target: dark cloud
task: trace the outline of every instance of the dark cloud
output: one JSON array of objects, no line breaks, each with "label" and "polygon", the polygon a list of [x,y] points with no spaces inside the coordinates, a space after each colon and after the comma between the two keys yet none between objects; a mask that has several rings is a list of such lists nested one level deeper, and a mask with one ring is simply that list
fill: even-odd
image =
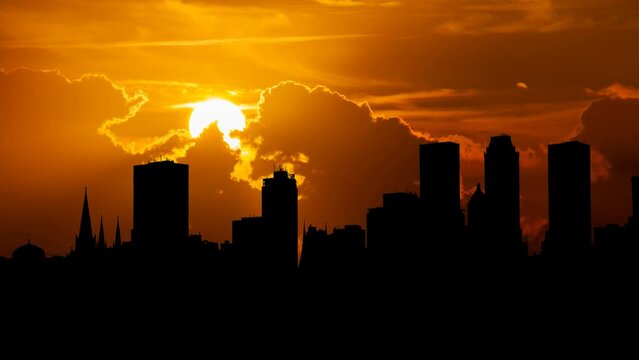
[{"label": "dark cloud", "polygon": [[247,139],[260,139],[256,160],[253,164],[253,179],[270,173],[274,164],[289,163],[297,174],[303,176],[303,184],[299,187],[303,199],[300,203],[300,218],[316,224],[327,221],[332,225],[351,223],[365,224],[364,220],[367,207],[379,206],[382,192],[403,191],[417,191],[418,169],[418,145],[420,141],[407,124],[398,119],[374,118],[368,105],[352,102],[340,94],[323,87],[310,88],[293,82],[285,82],[266,90],[259,104],[259,121],[249,126],[243,136]]},{"label": "dark cloud", "polygon": [[[105,224],[114,228],[116,215],[123,215],[123,229],[129,227],[130,200],[131,192],[130,175],[132,159],[112,144],[108,138],[98,134],[98,127],[107,120],[128,116],[139,99],[134,95],[129,95],[105,77],[98,75],[87,75],[72,81],[55,71],[38,71],[20,69],[12,72],[0,72],[0,116],[3,128],[0,132],[0,159],[4,168],[0,193],[0,254],[7,255],[18,245],[30,238],[36,243],[41,244],[49,253],[67,254],[78,226],[84,186],[88,186],[95,225],[100,214],[105,214]],[[107,233],[113,233],[109,227]]]},{"label": "dark cloud", "polygon": [[592,160],[593,171],[603,171],[601,167],[608,170],[609,174],[593,185],[593,217],[599,225],[606,223],[623,223],[630,214],[630,176],[639,175],[639,144],[637,140],[639,136],[639,99],[625,98],[609,98],[596,101],[583,113],[581,128],[576,138],[591,145],[595,155]]}]

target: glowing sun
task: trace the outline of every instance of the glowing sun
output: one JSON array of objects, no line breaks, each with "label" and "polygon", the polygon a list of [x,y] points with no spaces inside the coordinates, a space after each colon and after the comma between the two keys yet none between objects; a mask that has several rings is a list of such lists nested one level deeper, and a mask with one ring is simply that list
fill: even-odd
[{"label": "glowing sun", "polygon": [[204,130],[209,127],[212,123],[216,123],[219,130],[223,135],[224,141],[228,144],[230,148],[235,150],[240,148],[240,139],[231,136],[231,132],[235,130],[244,130],[246,126],[246,119],[240,108],[232,102],[221,99],[213,99],[190,104],[188,106],[193,108],[189,122],[189,130],[191,137],[195,138],[199,137]]}]

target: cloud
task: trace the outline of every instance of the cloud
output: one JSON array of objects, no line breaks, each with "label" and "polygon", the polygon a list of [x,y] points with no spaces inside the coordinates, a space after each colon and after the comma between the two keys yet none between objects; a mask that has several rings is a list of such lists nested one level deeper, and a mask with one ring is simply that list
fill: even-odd
[{"label": "cloud", "polygon": [[534,32],[548,33],[580,28],[586,28],[595,25],[594,21],[589,17],[581,16],[573,10],[579,8],[557,6],[550,0],[514,0],[516,1],[502,2],[487,1],[481,2],[464,2],[455,9],[458,16],[441,24],[436,30],[441,33],[464,34],[507,33]]},{"label": "cloud", "polygon": [[594,101],[582,114],[581,123],[577,130],[576,139],[591,144],[591,164],[593,187],[593,219],[599,219],[598,225],[609,223],[624,223],[630,212],[630,177],[638,174],[639,164],[639,144],[636,139],[639,138],[639,99],[629,97],[632,93],[632,88],[621,87],[615,84],[597,93],[604,94],[610,94],[611,98]]},{"label": "cloud", "polygon": [[9,72],[0,72],[0,116],[3,120],[0,135],[0,161],[4,164],[3,185],[0,189],[0,214],[11,214],[0,221],[0,254],[7,254],[29,237],[43,246],[51,254],[66,255],[77,230],[84,186],[88,186],[94,217],[104,213],[108,232],[112,231],[116,215],[122,215],[122,227],[127,228],[130,203],[130,168],[134,159],[113,146],[110,140],[97,131],[105,121],[130,118],[137,111],[144,98],[140,93],[129,94],[102,75],[88,74],[73,80],[56,71],[36,71],[23,68]]},{"label": "cloud", "polygon": [[528,250],[529,254],[541,253],[541,244],[545,236],[545,232],[548,227],[548,219],[541,217],[534,217],[522,216],[520,220],[522,231],[528,243]]},{"label": "cloud", "polygon": [[354,7],[373,6],[390,7],[401,6],[403,2],[397,1],[369,1],[347,0],[313,0],[316,2],[323,5],[339,7]]},{"label": "cloud", "polygon": [[639,99],[639,89],[631,86],[625,86],[617,82],[615,82],[607,87],[596,91],[590,89],[586,89],[587,92],[594,95],[599,96],[616,99]]},{"label": "cloud", "polygon": [[610,162],[600,151],[595,148],[591,148],[591,183],[604,182],[610,179],[612,166]]},{"label": "cloud", "polygon": [[335,35],[318,35],[296,36],[266,37],[236,37],[205,39],[187,40],[162,40],[140,41],[100,42],[69,42],[65,43],[45,42],[18,42],[10,41],[0,42],[0,47],[12,49],[34,48],[43,49],[106,49],[129,48],[142,48],[149,47],[153,48],[172,47],[190,47],[213,46],[232,44],[291,44],[307,42],[356,39],[376,36],[371,34],[337,34]]},{"label": "cloud", "polygon": [[400,119],[375,117],[367,103],[357,103],[336,92],[322,86],[311,88],[295,82],[284,82],[264,90],[258,105],[258,116],[241,135],[243,150],[248,145],[254,152],[248,163],[243,163],[245,173],[236,172],[236,178],[250,184],[271,173],[274,165],[283,165],[305,179],[298,189],[304,199],[300,204],[300,217],[316,223],[327,221],[332,224],[358,223],[364,224],[365,208],[380,205],[382,192],[403,191],[417,191],[418,167],[418,144],[424,140]]}]

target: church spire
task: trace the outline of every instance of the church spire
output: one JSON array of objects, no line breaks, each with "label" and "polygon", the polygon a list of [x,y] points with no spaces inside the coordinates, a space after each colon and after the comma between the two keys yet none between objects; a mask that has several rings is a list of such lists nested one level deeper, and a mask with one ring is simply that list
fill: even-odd
[{"label": "church spire", "polygon": [[103,223],[103,217],[101,216],[100,222],[100,226],[98,240],[98,245],[97,243],[98,250],[104,250],[106,249],[106,245],[104,232]]},{"label": "church spire", "polygon": [[92,231],[92,228],[88,201],[87,188],[85,187],[84,201],[83,206],[82,215],[79,233],[76,237],[76,243],[75,250],[79,253],[85,253],[90,252],[95,249],[95,236]]},{"label": "church spire", "polygon": [[115,237],[114,247],[115,249],[119,249],[121,246],[121,236],[119,220],[119,215],[117,218],[117,224],[116,228]]}]

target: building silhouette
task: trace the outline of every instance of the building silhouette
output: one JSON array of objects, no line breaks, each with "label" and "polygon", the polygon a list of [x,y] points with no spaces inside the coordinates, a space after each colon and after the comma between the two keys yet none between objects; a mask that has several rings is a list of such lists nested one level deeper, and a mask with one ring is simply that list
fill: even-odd
[{"label": "building silhouette", "polygon": [[485,195],[481,188],[481,184],[477,183],[476,188],[473,194],[470,198],[467,205],[467,230],[466,234],[467,240],[467,251],[474,256],[482,256],[490,250],[486,245],[489,241],[488,237],[489,213],[487,200]]},{"label": "building silhouette", "polygon": [[448,229],[460,227],[463,223],[460,208],[460,151],[459,144],[451,142],[443,142],[439,143],[420,144],[419,170],[420,174],[420,196],[428,213],[433,226],[440,226]]},{"label": "building silhouette", "polygon": [[274,269],[291,272],[296,270],[298,265],[298,194],[296,180],[293,174],[289,174],[286,170],[279,169],[273,173],[273,177],[263,179],[262,194],[262,216],[268,227],[268,233],[271,243],[269,255],[273,261]]},{"label": "building silhouette", "polygon": [[332,234],[328,234],[326,229],[321,229],[311,226],[304,230],[302,251],[300,261],[300,271],[306,274],[316,275],[337,274],[348,274],[353,273],[362,268],[365,254],[365,231],[358,225],[347,225],[343,228],[334,228]]},{"label": "building silhouette", "polygon": [[101,215],[100,220],[100,225],[98,239],[97,246],[97,250],[99,251],[103,251],[107,249],[105,238],[103,223],[103,218]]},{"label": "building silhouette", "polygon": [[83,207],[79,232],[75,240],[75,253],[79,255],[84,255],[93,253],[96,248],[96,239],[95,235],[92,231],[92,227],[89,207],[87,190],[85,187],[85,192],[84,196]]},{"label": "building silhouette", "polygon": [[253,273],[257,271],[272,272],[295,272],[298,267],[298,195],[295,177],[284,170],[280,169],[273,172],[273,178],[263,178],[262,197],[262,217],[246,217],[232,222],[232,243],[233,251],[242,269]]},{"label": "building silhouette", "polygon": [[613,224],[608,224],[602,227],[598,227],[594,229],[594,238],[593,245],[595,253],[599,259],[612,260],[616,262],[621,259],[626,260],[621,263],[633,263],[628,259],[639,255],[639,227],[637,221],[637,206],[639,202],[637,198],[639,194],[639,177],[631,177],[632,203],[632,214],[625,225]]},{"label": "building silhouette", "polygon": [[632,213],[631,218],[633,222],[635,222],[639,221],[639,176],[633,176],[632,178],[631,176],[632,209]]},{"label": "building silhouette", "polygon": [[522,241],[522,234],[520,222],[520,190],[519,167],[519,154],[516,150],[509,135],[500,135],[492,137],[484,155],[484,166],[485,192],[488,214],[486,218],[489,233],[484,245],[489,250],[488,254],[500,257],[522,256],[526,254]]},{"label": "building silhouette", "polygon": [[268,256],[271,243],[271,239],[267,237],[267,233],[268,229],[263,217],[246,217],[232,221],[232,243],[238,264],[243,270],[250,271],[258,271],[268,266],[269,260]]},{"label": "building silhouette", "polygon": [[142,248],[167,248],[187,239],[189,232],[189,167],[185,164],[179,164],[172,161],[161,161],[134,166],[134,188],[132,240],[135,245]]},{"label": "building silhouette", "polygon": [[388,193],[383,195],[383,202],[382,207],[368,209],[366,221],[367,235],[367,251],[372,267],[382,271],[396,271],[405,269],[422,267],[427,252],[431,250],[428,246],[432,242],[425,238],[426,230],[424,226],[424,220],[425,216],[422,203],[417,195],[412,193]]},{"label": "building silhouette", "polygon": [[549,226],[542,250],[544,255],[564,257],[578,257],[588,255],[591,249],[591,190],[590,145],[576,141],[562,143],[548,145],[548,185],[549,207]]},{"label": "building silhouette", "polygon": [[120,249],[122,246],[121,234],[120,227],[119,216],[117,217],[115,235],[113,247],[115,249]]}]

